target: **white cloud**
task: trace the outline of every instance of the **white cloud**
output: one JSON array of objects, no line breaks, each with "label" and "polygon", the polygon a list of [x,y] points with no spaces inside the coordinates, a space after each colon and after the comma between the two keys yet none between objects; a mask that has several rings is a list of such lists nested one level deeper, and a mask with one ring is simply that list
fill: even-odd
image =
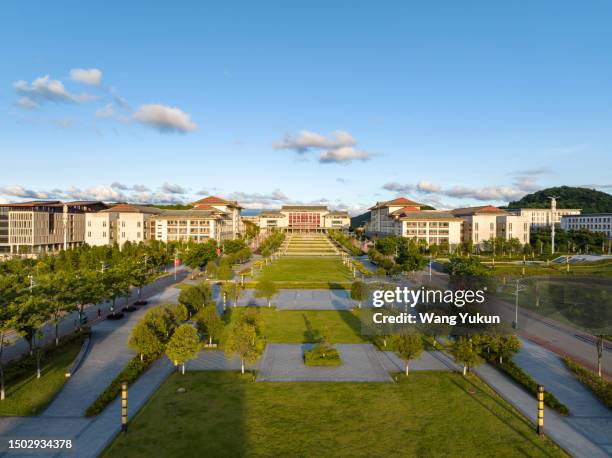
[{"label": "white cloud", "polygon": [[110,184],[111,188],[124,191],[131,189],[130,187],[126,185],[119,182],[114,182]]},{"label": "white cloud", "polygon": [[162,133],[171,133],[176,132],[183,133],[195,130],[197,126],[191,119],[190,115],[177,108],[158,104],[150,104],[140,106],[133,116],[137,121],[156,129]]},{"label": "white cloud", "polygon": [[13,197],[33,199],[45,199],[52,198],[52,194],[47,192],[41,191],[36,191],[24,188],[23,186],[17,185],[9,185],[5,186],[0,186],[0,194]]},{"label": "white cloud", "polygon": [[371,157],[368,152],[356,149],[352,147],[346,146],[326,151],[321,153],[319,158],[319,162],[324,163],[348,163],[354,161],[368,161]]},{"label": "white cloud", "polygon": [[137,184],[132,187],[132,188],[134,191],[141,192],[147,192],[151,190],[147,187],[148,186]]},{"label": "white cloud", "polygon": [[287,134],[282,141],[273,144],[273,148],[278,149],[290,150],[302,155],[312,151],[319,151],[319,156],[318,161],[321,163],[347,163],[355,161],[365,161],[371,159],[371,154],[365,151],[354,148],[357,142],[351,134],[346,131],[340,130],[336,130],[328,137],[312,131],[304,130],[297,135]]},{"label": "white cloud", "polygon": [[97,117],[108,118],[113,116],[114,115],[114,111],[113,104],[109,103],[102,107],[97,110],[96,109],[95,116]]},{"label": "white cloud", "polygon": [[320,134],[311,131],[303,130],[296,136],[288,133],[281,142],[277,142],[272,146],[276,149],[286,149],[293,150],[301,154],[307,152],[312,149],[334,149],[344,147],[353,146],[357,143],[350,133],[342,130],[337,130],[332,133],[331,137],[327,138]]},{"label": "white cloud", "polygon": [[16,103],[16,105],[22,108],[27,109],[36,109],[38,106],[38,104],[28,96],[24,96],[19,99]]},{"label": "white cloud", "polygon": [[183,194],[187,193],[187,189],[177,184],[173,184],[166,182],[160,188],[163,192],[171,194]]},{"label": "white cloud", "polygon": [[98,97],[88,94],[75,95],[68,92],[61,81],[52,79],[47,75],[35,79],[31,84],[23,80],[15,81],[14,87],[17,92],[29,98],[31,101],[39,103],[44,102],[55,102],[76,103],[87,102],[95,99]]},{"label": "white cloud", "polygon": [[88,69],[72,69],[70,72],[70,77],[73,81],[77,81],[89,85],[100,86],[102,81],[102,73],[100,69],[94,68]]},{"label": "white cloud", "polygon": [[429,199],[436,199],[433,195],[442,196],[459,199],[468,199],[482,201],[492,201],[505,202],[519,199],[525,195],[541,188],[533,176],[516,176],[512,185],[507,185],[476,187],[468,187],[460,185],[445,188],[435,183],[428,181],[421,181],[414,185],[409,183],[403,184],[392,182],[383,185],[383,189],[400,194],[408,194],[412,192],[416,192],[423,195],[429,196]]},{"label": "white cloud", "polygon": [[74,120],[66,118],[62,119],[56,119],[52,121],[54,125],[63,129],[68,129],[74,126]]}]

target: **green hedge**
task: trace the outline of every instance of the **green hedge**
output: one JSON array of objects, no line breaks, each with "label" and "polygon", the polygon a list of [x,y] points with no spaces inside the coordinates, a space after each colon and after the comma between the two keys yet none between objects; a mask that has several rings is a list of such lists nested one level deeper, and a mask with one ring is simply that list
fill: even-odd
[{"label": "green hedge", "polygon": [[304,363],[308,366],[337,366],[341,364],[339,353],[335,348],[325,344],[318,344],[308,351],[304,352]]},{"label": "green hedge", "polygon": [[[525,388],[529,392],[535,396],[537,396],[538,390],[538,383],[511,360],[506,359],[501,365],[497,360],[489,360],[490,365],[491,364],[509,376],[515,381]],[[569,415],[569,409],[556,398],[552,393],[545,391],[544,400],[545,405],[546,405],[562,415]]]},{"label": "green hedge", "polygon": [[604,378],[587,369],[573,361],[567,358],[561,358],[565,364],[575,375],[578,380],[589,388],[597,398],[599,398],[607,407],[612,409],[612,383]]},{"label": "green hedge", "polygon": [[141,361],[139,356],[134,357],[111,383],[86,410],[85,415],[89,417],[96,415],[103,411],[105,407],[113,401],[121,393],[121,384],[124,382],[131,384],[155,362],[160,357],[145,358]]}]

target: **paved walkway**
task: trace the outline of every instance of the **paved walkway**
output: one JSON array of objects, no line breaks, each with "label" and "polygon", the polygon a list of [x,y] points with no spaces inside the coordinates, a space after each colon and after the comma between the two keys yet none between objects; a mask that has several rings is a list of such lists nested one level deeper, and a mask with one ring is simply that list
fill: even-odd
[{"label": "paved walkway", "polygon": [[[152,306],[175,301],[180,291],[166,280],[149,290],[153,292],[161,287],[161,291],[148,298],[150,304],[118,321],[102,321],[93,326],[90,348],[81,366],[43,413],[36,417],[0,417],[0,435],[3,439],[14,438],[50,438],[73,439],[74,448],[70,451],[58,452],[52,456],[60,456],[97,457],[119,430],[120,423],[120,399],[116,400],[100,414],[92,419],[83,417],[85,410],[108,385],[122,369],[133,354],[127,347],[127,340],[131,329],[142,315]],[[130,412],[135,412],[154,392],[173,370],[173,366],[165,357],[157,362],[129,388]],[[0,447],[0,455],[5,456],[29,456],[22,453],[9,453]],[[51,456],[40,451],[31,456]]]},{"label": "paved walkway", "polygon": [[544,348],[523,339],[521,351],[513,358],[514,362],[552,393],[570,409],[570,415],[563,419],[568,424],[605,450],[612,456],[612,410],[608,408],[602,403],[580,382],[574,376],[565,366],[558,355]]},{"label": "paved walkway", "polygon": [[303,362],[303,351],[312,348],[312,344],[268,344],[261,359],[257,376],[257,381],[285,381],[289,382],[304,381],[363,382],[388,382],[393,380],[382,365],[375,353],[375,348],[370,344],[339,344],[335,346],[340,355],[342,365],[334,367],[314,367],[306,366]]},{"label": "paved walkway", "polygon": [[[358,304],[350,298],[350,292],[343,289],[282,289],[270,302],[280,310],[350,310]],[[238,302],[238,306],[267,306],[267,299],[254,298],[254,290],[245,290],[243,296]]]}]

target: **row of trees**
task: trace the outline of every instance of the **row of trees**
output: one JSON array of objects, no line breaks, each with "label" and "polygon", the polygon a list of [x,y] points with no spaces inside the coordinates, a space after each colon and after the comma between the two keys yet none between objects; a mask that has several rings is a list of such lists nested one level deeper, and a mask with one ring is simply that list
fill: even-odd
[{"label": "row of trees", "polygon": [[59,324],[66,315],[75,311],[79,311],[78,328],[85,322],[84,310],[87,305],[101,302],[106,299],[112,300],[111,312],[115,313],[116,301],[122,297],[129,297],[132,287],[137,288],[140,296],[144,286],[153,281],[170,258],[167,247],[161,243],[156,242],[149,244],[125,244],[122,250],[117,247],[81,247],[64,251],[55,256],[43,256],[38,259],[13,259],[0,264],[0,398],[4,399],[4,370],[1,360],[4,348],[13,343],[6,338],[10,331],[15,331],[28,342],[30,354],[36,351],[37,365],[36,377],[40,377],[40,359],[44,324],[51,322],[55,330],[55,345],[59,345]]},{"label": "row of trees", "polygon": [[362,250],[355,244],[356,240],[353,238],[338,230],[333,230],[328,232],[329,237],[348,250],[354,256],[358,256],[362,254]]},{"label": "row of trees", "polygon": [[282,232],[277,230],[273,230],[267,238],[262,241],[260,245],[258,250],[261,255],[265,257],[269,257],[270,255],[278,250],[282,244],[285,238],[285,234]]}]

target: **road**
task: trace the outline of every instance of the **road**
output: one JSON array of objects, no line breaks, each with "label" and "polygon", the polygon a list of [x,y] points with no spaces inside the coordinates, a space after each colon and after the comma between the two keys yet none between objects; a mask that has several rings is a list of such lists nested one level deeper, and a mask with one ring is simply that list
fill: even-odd
[{"label": "road", "polygon": [[[595,338],[577,330],[547,318],[542,317],[528,310],[522,310],[519,306],[518,332],[520,336],[562,356],[566,356],[593,370],[596,370],[597,352],[595,344]],[[446,289],[448,285],[448,275],[434,270],[430,278],[429,271],[420,272],[421,278],[420,282],[424,285],[431,285]],[[501,310],[504,315],[512,321],[514,312],[514,305],[497,298],[491,298],[490,302],[496,310]],[[612,350],[606,348],[602,357],[604,375],[612,379]]]}]

